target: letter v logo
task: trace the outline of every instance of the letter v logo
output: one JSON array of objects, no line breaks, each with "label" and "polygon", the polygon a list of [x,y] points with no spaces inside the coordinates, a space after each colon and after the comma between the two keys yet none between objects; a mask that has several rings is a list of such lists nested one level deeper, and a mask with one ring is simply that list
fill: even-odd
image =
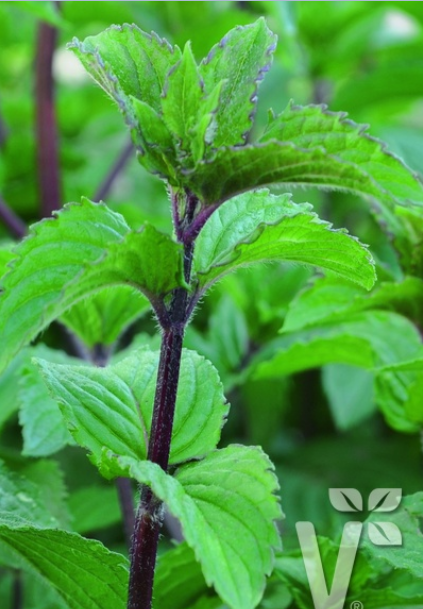
[{"label": "letter v logo", "polygon": [[[309,522],[298,522],[296,527],[308,580],[315,609],[343,609],[363,528],[363,524],[359,522],[347,522],[344,527],[331,588],[329,592],[326,583],[323,566],[316,535],[313,524]],[[395,524],[390,522],[370,522],[368,526],[368,532],[370,540],[374,545],[395,546],[402,545],[402,538],[401,533]],[[358,490],[350,488],[339,488],[329,490],[330,500],[334,508],[343,512],[359,512],[363,510],[363,500]],[[390,512],[397,508],[401,500],[401,489],[375,489],[369,496],[368,507],[371,512]]]},{"label": "letter v logo", "polygon": [[300,522],[296,524],[296,528],[302,552],[305,567],[315,609],[342,609],[344,605],[358,548],[363,525],[358,522],[350,522],[344,526],[342,538],[330,593],[327,589],[321,556],[314,527],[311,522]]}]

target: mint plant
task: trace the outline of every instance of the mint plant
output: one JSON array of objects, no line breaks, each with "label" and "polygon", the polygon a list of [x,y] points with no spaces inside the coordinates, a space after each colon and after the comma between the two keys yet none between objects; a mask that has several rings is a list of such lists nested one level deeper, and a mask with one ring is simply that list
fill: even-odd
[{"label": "mint plant", "polygon": [[[235,445],[216,448],[229,409],[214,365],[194,351],[183,348],[185,332],[201,300],[218,280],[242,267],[267,262],[288,261],[323,269],[327,281],[337,280],[369,290],[375,282],[375,266],[367,248],[354,237],[319,218],[308,203],[294,203],[289,193],[273,194],[266,187],[310,186],[352,192],[378,205],[382,216],[389,217],[398,206],[422,205],[423,188],[416,176],[381,144],[343,114],[329,112],[324,106],[289,106],[279,114],[271,113],[263,134],[254,130],[258,87],[270,65],[277,39],[263,20],[231,30],[198,64],[188,42],[182,50],[154,34],[147,34],[135,26],[114,26],[100,34],[69,45],[92,77],[116,103],[130,131],[141,165],[164,182],[169,194],[174,233],[168,236],[149,224],[133,231],[123,216],[104,205],[83,200],[32,226],[30,233],[4,261],[8,266],[1,285],[0,326],[2,335],[1,370],[52,321],[59,320],[84,342],[88,361],[75,363],[68,355],[60,363],[38,356],[35,363],[52,399],[57,403],[74,441],[89,452],[90,460],[106,478],[132,479],[140,483],[140,497],[133,531],[127,592],[128,565],[122,555],[108,551],[102,544],[66,530],[49,512],[42,497],[27,499],[29,484],[4,472],[5,488],[10,501],[0,529],[0,539],[13,553],[12,566],[34,569],[57,591],[65,606],[75,609],[113,608],[148,609],[168,606],[173,594],[184,595],[186,582],[195,580],[202,595],[200,607],[251,609],[259,604],[281,543],[277,523],[282,517],[273,465],[260,447]],[[109,348],[133,320],[151,307],[160,330],[160,351],[143,346],[114,356]],[[156,558],[165,507],[180,521],[185,542],[165,555],[159,564],[155,587]],[[372,353],[357,331],[336,346],[347,362],[372,361]],[[304,344],[294,337],[285,353],[285,362],[295,371],[295,357],[301,359]],[[322,363],[322,344],[317,336],[311,361]],[[38,381],[33,377],[23,388],[29,402]],[[213,585],[216,597],[206,590]]]}]

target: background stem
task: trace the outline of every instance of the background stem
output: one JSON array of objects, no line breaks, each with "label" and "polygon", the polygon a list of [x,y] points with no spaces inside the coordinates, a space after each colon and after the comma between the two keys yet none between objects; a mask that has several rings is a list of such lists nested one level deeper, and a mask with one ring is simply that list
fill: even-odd
[{"label": "background stem", "polygon": [[54,50],[56,46],[57,34],[57,29],[49,24],[41,22],[38,29],[35,88],[36,100],[36,131],[38,148],[38,170],[41,202],[40,217],[49,217],[53,211],[59,209],[61,204],[60,185],[60,173],[58,157],[58,143],[56,117],[54,102],[54,84],[52,71]]},{"label": "background stem", "polygon": [[12,593],[12,602],[11,609],[22,609],[23,605],[23,590],[21,572],[19,571],[14,571]]},{"label": "background stem", "polygon": [[25,236],[27,231],[26,225],[23,221],[6,203],[0,195],[0,219],[3,223],[8,229],[13,236],[19,239]]},{"label": "background stem", "polygon": [[133,530],[135,526],[135,515],[133,495],[131,480],[127,478],[120,477],[115,480],[121,512],[123,519],[124,532],[126,541],[129,549],[131,547]]},{"label": "background stem", "polygon": [[131,141],[125,145],[120,154],[100,185],[94,196],[94,201],[98,202],[104,200],[109,193],[112,186],[117,177],[122,171],[134,153],[134,147]]}]

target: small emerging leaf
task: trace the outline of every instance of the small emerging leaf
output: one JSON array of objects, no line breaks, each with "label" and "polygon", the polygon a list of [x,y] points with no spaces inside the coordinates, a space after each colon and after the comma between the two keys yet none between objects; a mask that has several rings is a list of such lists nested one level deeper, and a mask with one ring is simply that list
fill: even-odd
[{"label": "small emerging leaf", "polygon": [[177,140],[183,152],[187,154],[189,150],[190,132],[196,123],[197,117],[203,96],[203,85],[197,65],[191,49],[191,45],[188,42],[185,46],[182,58],[172,69],[167,78],[163,93],[162,106],[164,121]]},{"label": "small emerging leaf", "polygon": [[270,66],[272,54],[276,46],[276,37],[268,28],[264,19],[260,18],[253,24],[245,26],[240,26],[228,32],[220,42],[213,47],[208,55],[200,65],[200,72],[204,80],[206,92],[210,93],[221,81],[225,81],[217,114],[217,133],[214,142],[215,146],[235,145],[244,143],[251,129],[257,101],[257,87]]}]

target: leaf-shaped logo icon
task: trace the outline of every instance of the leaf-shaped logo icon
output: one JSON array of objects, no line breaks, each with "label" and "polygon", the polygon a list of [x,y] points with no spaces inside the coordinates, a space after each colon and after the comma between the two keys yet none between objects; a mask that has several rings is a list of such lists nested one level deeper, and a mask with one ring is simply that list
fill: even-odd
[{"label": "leaf-shaped logo icon", "polygon": [[359,512],[363,510],[363,500],[359,491],[353,488],[333,488],[329,490],[329,496],[332,506],[337,510],[343,512]]},{"label": "leaf-shaped logo icon", "polygon": [[402,535],[400,530],[394,523],[388,522],[375,522],[373,523],[369,523],[368,528],[368,535],[370,540],[374,545],[381,546],[402,546]]},{"label": "leaf-shaped logo icon", "polygon": [[402,490],[399,488],[379,488],[372,491],[370,494],[368,502],[368,507],[369,511],[384,512],[390,512],[396,509],[400,504],[402,496]]}]

